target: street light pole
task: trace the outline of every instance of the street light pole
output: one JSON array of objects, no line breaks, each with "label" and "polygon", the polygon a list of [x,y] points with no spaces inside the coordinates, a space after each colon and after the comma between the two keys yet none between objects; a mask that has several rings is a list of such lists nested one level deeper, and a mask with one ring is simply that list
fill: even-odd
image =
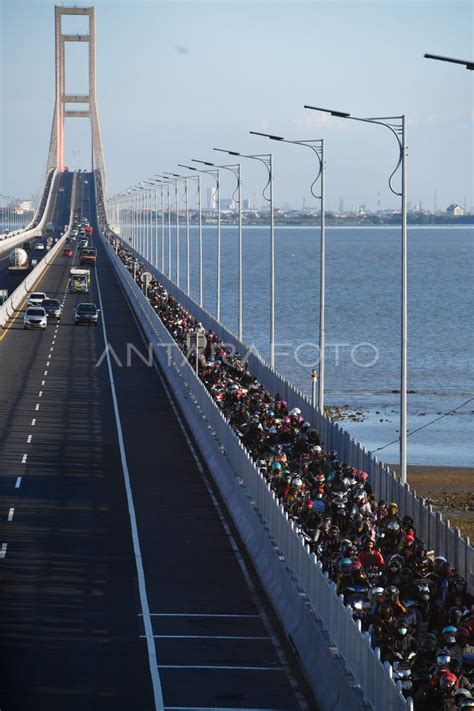
[{"label": "street light pole", "polygon": [[[197,169],[200,172],[209,174],[216,180],[216,195],[218,216],[217,221],[217,247],[216,270],[216,320],[220,323],[221,299],[221,212],[220,189],[220,172],[219,168],[209,170]],[[212,166],[212,163],[195,159],[190,159],[194,162],[200,163],[208,166]]]},{"label": "street light pole", "polygon": [[[321,215],[320,220],[320,299],[319,322],[319,389],[318,406],[321,412],[324,413],[325,395],[325,168],[324,139],[308,140],[292,140],[286,139],[280,136],[258,132],[250,131],[251,134],[256,135],[263,136],[275,141],[303,146],[312,150],[318,161],[319,169],[317,174],[310,187],[311,193],[316,199],[320,200]],[[314,188],[318,180],[320,180],[320,196],[314,192]]]},{"label": "street light pole", "polygon": [[[239,206],[238,233],[238,338],[242,341],[243,333],[243,270],[242,247],[242,208],[241,185],[241,169],[240,162],[236,164],[215,166],[221,169],[229,170],[236,177],[237,183],[233,196],[233,200],[236,193]],[[212,163],[207,163],[207,165],[216,165]],[[220,149],[215,148],[213,149],[219,151]]]},{"label": "street light pole", "polygon": [[[407,323],[408,319],[407,312],[407,174],[407,131],[405,115],[395,116],[362,118],[353,116],[349,113],[305,105],[308,109],[322,111],[341,118],[380,125],[388,129],[395,136],[399,149],[399,156],[398,161],[388,180],[389,188],[393,194],[401,198],[401,322],[400,385],[400,434],[399,445],[400,476],[402,483],[407,483]],[[401,193],[392,186],[392,179],[401,166]]]},{"label": "street light pole", "polygon": [[[274,219],[274,207],[273,173],[272,154],[251,154],[253,155],[242,154],[238,152],[215,148],[214,150],[226,153],[230,155],[259,161],[265,165],[268,175],[268,179],[262,193],[265,200],[270,203],[270,365],[274,369],[275,361],[275,242]],[[268,188],[268,195],[266,194]]]}]

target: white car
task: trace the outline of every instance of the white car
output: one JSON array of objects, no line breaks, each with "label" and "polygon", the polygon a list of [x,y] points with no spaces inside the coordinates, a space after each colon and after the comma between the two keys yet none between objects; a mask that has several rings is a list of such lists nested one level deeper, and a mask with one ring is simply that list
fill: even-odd
[{"label": "white car", "polygon": [[28,307],[41,306],[43,300],[48,298],[47,297],[46,293],[42,292],[33,292],[32,294],[31,292],[28,302]]},{"label": "white car", "polygon": [[45,310],[43,307],[36,306],[32,307],[28,307],[25,313],[24,318],[24,329],[33,328],[39,328],[44,330],[47,326],[47,315]]},{"label": "white car", "polygon": [[43,243],[39,243],[35,245],[35,249],[38,250],[44,250],[45,248],[44,244]]}]

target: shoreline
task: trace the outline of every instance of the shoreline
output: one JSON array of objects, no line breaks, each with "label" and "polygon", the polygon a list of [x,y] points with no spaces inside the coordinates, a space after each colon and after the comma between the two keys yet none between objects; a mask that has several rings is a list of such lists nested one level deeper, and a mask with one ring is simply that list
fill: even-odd
[{"label": "shoreline", "polygon": [[[419,497],[426,499],[426,503],[432,505],[434,509],[440,511],[443,515],[444,520],[448,520],[451,526],[460,529],[462,535],[474,540],[474,467],[407,465],[408,483]],[[398,474],[400,465],[388,465]]]}]

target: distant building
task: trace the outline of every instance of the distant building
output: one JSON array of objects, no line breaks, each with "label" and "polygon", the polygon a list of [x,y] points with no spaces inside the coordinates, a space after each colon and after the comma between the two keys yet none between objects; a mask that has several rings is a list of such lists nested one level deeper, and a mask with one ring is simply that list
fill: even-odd
[{"label": "distant building", "polygon": [[217,188],[215,187],[211,187],[207,189],[207,208],[211,210],[213,209],[217,209],[218,205],[217,204]]},{"label": "distant building", "polygon": [[254,210],[255,208],[254,201],[248,198],[246,198],[242,200],[242,208],[245,210]]},{"label": "distant building", "polygon": [[454,204],[449,205],[446,211],[450,215],[455,217],[464,215],[465,211],[463,207],[462,207],[457,204],[453,203]]},{"label": "distant building", "polygon": [[235,210],[236,208],[236,204],[234,200],[233,199],[221,198],[220,203],[221,209],[226,210]]},{"label": "distant building", "polygon": [[21,212],[27,212],[32,210],[33,208],[32,200],[22,200],[18,205],[17,210]]}]

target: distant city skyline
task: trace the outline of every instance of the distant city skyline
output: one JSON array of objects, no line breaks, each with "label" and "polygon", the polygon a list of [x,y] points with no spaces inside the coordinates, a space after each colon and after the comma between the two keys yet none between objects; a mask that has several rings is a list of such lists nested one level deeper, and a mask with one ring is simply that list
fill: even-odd
[{"label": "distant city skyline", "polygon": [[[450,0],[431,2],[376,0],[372,2],[277,2],[238,2],[112,2],[97,0],[97,97],[110,193],[118,192],[158,171],[178,171],[177,164],[195,158],[219,162],[213,146],[251,153],[273,152],[276,205],[318,207],[308,191],[316,169],[309,152],[248,135],[251,129],[298,139],[325,138],[327,163],[327,208],[336,212],[342,197],[346,209],[363,203],[369,210],[397,208],[399,202],[388,190],[387,179],[397,160],[397,146],[386,130],[304,110],[305,102],[353,112],[354,116],[407,114],[409,159],[408,190],[410,203],[443,210],[453,202],[470,209],[474,204],[472,170],[473,161],[473,74],[460,67],[422,59],[425,51],[470,58],[473,46],[473,3]],[[2,168],[0,191],[24,197],[38,190],[44,175],[54,103],[54,0],[1,0],[2,105],[6,108],[1,130]],[[87,122],[68,119],[66,127],[66,155],[69,166],[90,167]],[[242,160],[244,194],[259,205],[264,182],[263,166]],[[71,71],[71,92],[83,92],[85,59],[77,42],[65,58]],[[221,197],[230,200],[234,187],[232,175],[222,176]],[[82,31],[71,25],[70,32]]]}]

